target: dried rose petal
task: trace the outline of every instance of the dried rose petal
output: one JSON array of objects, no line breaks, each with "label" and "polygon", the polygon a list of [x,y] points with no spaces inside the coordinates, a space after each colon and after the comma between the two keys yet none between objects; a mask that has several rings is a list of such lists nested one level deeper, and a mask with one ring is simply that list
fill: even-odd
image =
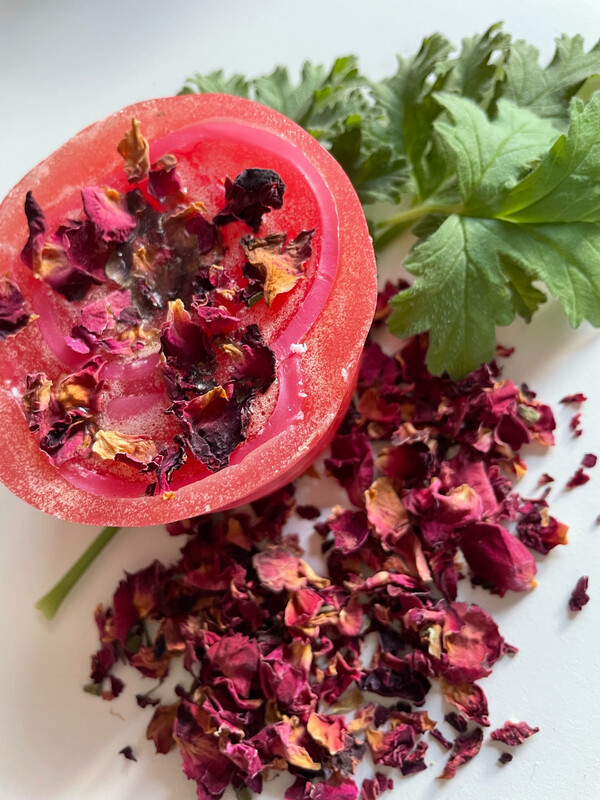
[{"label": "dried rose petal", "polygon": [[468,733],[463,734],[456,739],[450,756],[439,779],[449,780],[455,777],[458,768],[469,761],[478,754],[481,748],[483,737],[482,729],[479,727]]},{"label": "dried rose petal", "polygon": [[520,540],[528,547],[541,553],[546,554],[557,545],[563,545],[567,544],[568,527],[551,516],[548,511],[547,504],[544,499],[526,501],[520,509],[522,513],[517,522],[517,533]]},{"label": "dried rose petal", "polygon": [[589,581],[588,576],[581,576],[578,580],[576,585],[571,594],[568,605],[570,610],[573,612],[579,611],[590,601],[587,592]]},{"label": "dried rose petal", "polygon": [[82,191],[82,199],[85,212],[88,218],[95,226],[104,241],[109,242],[125,242],[136,226],[136,219],[128,212],[123,195],[113,189],[106,187],[102,189],[94,187],[85,187]]},{"label": "dried rose petal", "polygon": [[364,507],[364,493],[373,481],[374,473],[374,460],[372,447],[366,434],[359,432],[354,432],[347,435],[338,434],[334,438],[331,445],[331,456],[325,460],[325,466],[347,491],[350,501],[358,507]]},{"label": "dried rose petal", "polygon": [[32,315],[26,311],[26,307],[24,298],[17,285],[7,276],[0,276],[0,342],[5,341],[9,336],[13,336],[29,324],[32,319]]},{"label": "dried rose petal", "polygon": [[[450,750],[452,747],[452,743],[436,728],[429,731],[430,735],[446,750]],[[465,730],[466,728],[466,722],[465,724]]]},{"label": "dried rose petal", "polygon": [[592,468],[596,465],[597,461],[597,455],[590,453],[588,453],[583,456],[582,462],[582,466],[586,468]]},{"label": "dried rose petal", "polygon": [[312,713],[309,717],[307,724],[307,730],[311,737],[328,752],[333,755],[343,750],[347,745],[347,740],[348,728],[344,717],[340,715],[324,715]]},{"label": "dried rose petal", "polygon": [[149,145],[147,141],[141,133],[139,120],[133,118],[131,121],[131,127],[117,146],[118,151],[125,161],[125,171],[130,182],[136,183],[147,177],[150,165],[149,156]]},{"label": "dried rose petal", "polygon": [[397,545],[399,541],[409,530],[408,514],[400,498],[394,489],[390,479],[381,477],[377,479],[369,488],[365,494],[367,515],[369,522],[373,527],[376,535],[380,540],[384,549],[391,550]]},{"label": "dried rose petal", "polygon": [[259,239],[249,236],[241,238],[241,245],[248,263],[244,269],[245,276],[258,285],[263,292],[266,305],[271,306],[276,296],[291,291],[304,275],[304,264],[312,255],[311,241],[315,230],[301,232],[296,238],[286,243],[286,233],[273,233],[264,238]]},{"label": "dried rose petal", "polygon": [[575,393],[567,395],[559,401],[563,404],[575,404],[585,402],[587,398],[583,393],[579,392],[580,393]]},{"label": "dried rose petal", "polygon": [[365,543],[369,536],[369,529],[367,517],[365,513],[361,511],[355,512],[347,510],[343,510],[339,507],[334,507],[332,516],[328,519],[326,524],[329,531],[333,532],[335,546],[340,552],[346,554],[351,553],[359,549]]},{"label": "dried rose petal", "polygon": [[148,178],[148,192],[158,200],[170,207],[185,199],[181,182],[176,170],[177,159],[174,155],[168,154],[163,156],[154,163],[149,171]]},{"label": "dried rose petal", "polygon": [[483,691],[477,684],[464,682],[458,684],[450,683],[442,678],[442,692],[445,699],[457,708],[467,718],[474,721],[483,726],[489,726],[488,709],[487,699]]},{"label": "dried rose petal", "polygon": [[518,591],[526,591],[535,586],[534,577],[537,571],[534,559],[524,545],[501,525],[489,523],[476,523],[468,526],[461,531],[460,546],[467,562],[475,575],[493,584],[502,596],[507,590]]},{"label": "dried rose petal", "polygon": [[567,482],[565,487],[568,489],[572,489],[579,486],[583,485],[590,480],[590,476],[586,473],[584,471],[582,467],[579,467]]},{"label": "dried rose petal", "polygon": [[156,709],[147,729],[146,739],[154,741],[157,753],[167,754],[175,745],[175,741],[173,737],[173,729],[179,706],[179,701],[169,706],[160,706]]},{"label": "dried rose petal", "polygon": [[490,738],[496,741],[499,741],[511,746],[516,746],[522,744],[524,740],[528,738],[539,731],[539,727],[532,728],[525,722],[514,722],[510,721],[505,722],[504,726],[491,732]]},{"label": "dried rose petal", "polygon": [[228,178],[225,183],[225,194],[226,204],[214,218],[214,224],[221,226],[238,220],[244,222],[256,231],[260,226],[263,215],[273,209],[278,209],[282,207],[285,185],[279,176],[273,170],[253,168],[245,170],[237,176],[232,183]]}]

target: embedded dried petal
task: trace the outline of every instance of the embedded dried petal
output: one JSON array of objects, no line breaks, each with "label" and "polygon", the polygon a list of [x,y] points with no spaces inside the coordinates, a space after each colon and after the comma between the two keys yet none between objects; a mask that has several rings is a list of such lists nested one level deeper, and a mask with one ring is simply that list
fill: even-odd
[{"label": "embedded dried petal", "polygon": [[130,183],[137,183],[147,177],[150,168],[149,149],[149,145],[147,141],[141,133],[139,120],[132,118],[130,129],[119,143],[117,149],[119,153],[125,161],[125,172]]},{"label": "embedded dried petal", "polygon": [[184,425],[185,437],[194,456],[212,471],[217,471],[228,465],[231,454],[240,443],[245,440],[249,419],[249,410],[247,400],[237,403],[234,397],[228,397],[227,392],[219,385],[207,392],[197,396],[175,410]]},{"label": "embedded dried petal", "polygon": [[98,411],[100,407],[100,393],[103,387],[101,378],[106,362],[102,357],[96,357],[88,362],[79,372],[70,375],[61,380],[56,388],[56,398],[64,411],[79,409],[83,410],[88,414]]},{"label": "embedded dried petal", "polygon": [[[149,437],[128,435],[114,431],[100,429],[95,434],[92,451],[104,460],[121,460],[136,464],[147,464],[155,457],[157,449],[155,443]],[[118,458],[118,456],[126,456],[127,458]]]},{"label": "embedded dried petal", "polygon": [[235,367],[232,373],[232,379],[235,383],[235,397],[240,400],[253,397],[257,393],[264,394],[276,379],[276,361],[273,351],[265,343],[261,331],[257,325],[253,324],[248,326],[242,335],[238,349],[239,353],[235,360]]},{"label": "embedded dried petal", "polygon": [[523,743],[523,741],[539,731],[539,727],[532,728],[525,722],[514,722],[509,720],[505,722],[504,726],[491,732],[490,738],[496,741],[499,741],[511,746],[517,746]]},{"label": "embedded dried petal", "polygon": [[187,777],[197,782],[197,792],[198,800],[218,800],[229,784],[236,768],[232,761],[224,754],[219,751],[218,739],[211,735],[205,735],[187,710],[185,704],[181,704],[178,711],[173,730],[174,737],[179,747],[182,758],[182,768]]},{"label": "embedded dried petal", "polygon": [[161,202],[166,203],[170,206],[174,205],[185,199],[185,194],[183,193],[181,181],[176,170],[177,160],[175,156],[171,154],[165,154],[154,163],[149,171],[148,190],[149,194]]},{"label": "embedded dried petal", "polygon": [[448,611],[444,639],[444,646],[446,653],[444,660],[443,673],[447,680],[454,683],[472,682],[490,674],[493,665],[503,653],[512,651],[500,634],[497,626],[488,613],[476,605],[470,605],[460,602],[454,602]]},{"label": "embedded dried petal", "polygon": [[156,474],[156,482],[147,486],[146,493],[152,496],[156,493],[164,495],[164,493],[170,491],[170,483],[173,473],[181,468],[185,463],[187,459],[187,454],[182,436],[175,436],[173,445],[168,447],[161,448],[160,452],[153,458],[141,472]]},{"label": "embedded dried petal", "polygon": [[475,575],[493,584],[502,596],[507,590],[518,591],[526,591],[535,586],[534,577],[537,571],[536,565],[532,555],[520,541],[499,524],[485,523],[477,523],[468,526],[461,531],[460,546],[467,562]]},{"label": "embedded dried petal", "polygon": [[282,207],[285,185],[277,173],[267,169],[252,168],[245,170],[237,176],[232,183],[228,178],[225,183],[225,196],[226,204],[214,218],[214,224],[221,226],[236,221],[244,222],[256,232],[260,226],[263,215],[273,209],[278,209]]},{"label": "embedded dried petal", "polygon": [[43,423],[44,418],[44,414],[47,410],[51,401],[53,383],[47,377],[44,373],[37,373],[35,374],[26,376],[26,389],[23,395],[22,403],[24,411],[30,430],[35,431],[39,430]]},{"label": "embedded dried petal", "polygon": [[285,233],[273,233],[262,239],[256,239],[251,236],[242,237],[241,244],[249,266],[245,271],[246,276],[257,280],[262,288],[266,305],[270,306],[277,295],[291,291],[304,275],[303,265],[312,255],[311,241],[315,230],[303,231],[287,243]]},{"label": "embedded dried petal", "polygon": [[27,191],[24,208],[29,230],[29,237],[22,251],[21,256],[23,263],[35,272],[35,262],[42,250],[46,239],[46,222],[45,215],[42,209],[35,199],[32,191]]},{"label": "embedded dried petal", "polygon": [[5,341],[9,337],[15,335],[19,331],[28,325],[33,318],[31,314],[26,311],[26,306],[24,298],[17,285],[6,275],[0,277],[0,342]]},{"label": "embedded dried petal", "polygon": [[200,325],[196,325],[192,320],[182,301],[178,299],[169,303],[167,320],[163,326],[161,338],[162,351],[167,362],[181,372],[188,382],[193,384],[198,375],[214,372],[215,360],[214,350]]},{"label": "embedded dried petal", "polygon": [[108,187],[101,188],[91,187],[85,187],[81,193],[85,212],[88,218],[95,226],[103,240],[107,242],[125,242],[129,237],[137,225],[135,217],[130,214],[127,209],[124,196],[117,191]]},{"label": "embedded dried petal", "polygon": [[198,302],[193,302],[192,305],[199,319],[200,325],[208,336],[219,336],[231,333],[239,328],[240,322],[239,318],[233,315],[223,306],[212,306],[204,305]]}]

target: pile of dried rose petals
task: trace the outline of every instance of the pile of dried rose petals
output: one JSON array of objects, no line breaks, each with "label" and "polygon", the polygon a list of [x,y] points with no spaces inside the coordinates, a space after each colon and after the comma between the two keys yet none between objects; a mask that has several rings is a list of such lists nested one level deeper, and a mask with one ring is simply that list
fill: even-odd
[{"label": "pile of dried rose petals", "polygon": [[[457,586],[469,567],[472,580],[496,592],[525,591],[534,585],[536,566],[529,547],[543,554],[566,541],[566,527],[550,515],[545,498],[523,499],[514,490],[512,481],[526,469],[518,451],[529,441],[551,446],[555,424],[550,408],[538,402],[532,392],[501,378],[493,362],[459,381],[429,375],[424,362],[426,339],[416,336],[390,357],[372,340],[366,347],[355,400],[334,440],[326,466],[348,491],[349,508],[336,507],[329,518],[316,524],[327,568],[319,575],[304,560],[296,537],[283,531],[293,514],[316,520],[319,508],[295,505],[293,483],[248,508],[171,524],[168,532],[188,536],[179,561],[168,568],[157,562],[120,582],[111,608],[95,612],[102,647],[93,657],[90,690],[112,700],[124,686],[111,670],[122,659],[151,679],[164,680],[173,659],[181,659],[190,676],[187,685],[178,685],[176,702],[164,706],[149,693],[138,697],[139,704],[156,706],[147,734],[161,754],[178,746],[186,775],[197,782],[198,799],[218,799],[228,786],[260,792],[265,778],[275,770],[289,771],[294,779],[285,800],[372,800],[394,783],[384,766],[408,775],[424,769],[428,735],[451,752],[440,778],[452,779],[458,768],[479,753],[488,721],[487,699],[479,683],[503,654],[514,652],[484,609],[457,600]],[[450,743],[423,708],[433,680],[456,711],[446,716],[459,735]],[[508,723],[491,737],[513,746],[537,731],[524,723]],[[378,771],[358,787],[354,770],[368,751]]]}]

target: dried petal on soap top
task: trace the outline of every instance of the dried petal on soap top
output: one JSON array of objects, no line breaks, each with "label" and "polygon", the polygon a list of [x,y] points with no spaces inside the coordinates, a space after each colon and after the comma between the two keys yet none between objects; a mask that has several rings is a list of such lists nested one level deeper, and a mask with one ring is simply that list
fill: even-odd
[{"label": "dried petal on soap top", "polygon": [[241,243],[247,262],[244,271],[245,276],[262,289],[266,305],[270,306],[277,295],[291,291],[304,275],[303,265],[312,255],[311,241],[315,230],[301,232],[296,238],[286,242],[286,233],[273,233],[263,238],[255,238],[251,236],[242,237]]},{"label": "dried petal on soap top", "polygon": [[223,387],[217,386],[185,403],[177,402],[173,405],[173,411],[182,423],[184,437],[196,459],[204,464],[212,471],[216,471],[228,465],[230,456],[239,444],[245,440],[250,416],[249,399],[245,398],[240,402],[229,396]]},{"label": "dried petal on soap top", "polygon": [[0,342],[5,341],[8,337],[13,336],[29,324],[33,317],[26,309],[25,300],[18,286],[6,275],[0,277]]},{"label": "dried petal on soap top", "polygon": [[278,174],[272,170],[256,168],[248,168],[238,175],[233,182],[227,178],[225,182],[225,196],[226,204],[214,218],[214,224],[222,226],[235,221],[244,222],[256,232],[260,226],[264,214],[282,207],[284,194],[286,187]]},{"label": "dried petal on soap top", "polygon": [[92,451],[104,460],[121,460],[129,463],[146,465],[155,457],[157,448],[155,444],[150,438],[141,436],[134,436],[113,431],[100,429],[95,433]]},{"label": "dried petal on soap top", "polygon": [[157,160],[152,166],[149,172],[148,181],[148,193],[169,207],[173,207],[178,203],[184,202],[186,198],[179,175],[177,173],[177,158],[171,154],[166,154]]},{"label": "dried petal on soap top", "polygon": [[125,169],[128,179],[131,183],[137,183],[147,177],[150,168],[149,151],[149,144],[142,134],[140,128],[140,124],[138,120],[134,118],[131,121],[131,127],[117,146],[118,151],[125,161]]},{"label": "dried petal on soap top", "polygon": [[[93,283],[101,282],[104,278],[94,270],[95,260],[93,255],[84,260],[80,251],[80,231],[85,237],[90,235],[84,223],[72,223],[59,229],[53,236],[46,238],[46,222],[44,213],[30,191],[26,194],[25,211],[29,229],[29,237],[21,253],[22,262],[32,270],[35,277],[47,283],[50,287],[70,301],[82,299]],[[89,247],[94,252],[94,244]]]},{"label": "dried petal on soap top", "polygon": [[116,190],[109,187],[98,188],[94,187],[85,187],[81,192],[84,210],[88,218],[95,226],[103,240],[107,242],[125,242],[137,225],[135,217],[131,215],[127,209],[124,196]]}]

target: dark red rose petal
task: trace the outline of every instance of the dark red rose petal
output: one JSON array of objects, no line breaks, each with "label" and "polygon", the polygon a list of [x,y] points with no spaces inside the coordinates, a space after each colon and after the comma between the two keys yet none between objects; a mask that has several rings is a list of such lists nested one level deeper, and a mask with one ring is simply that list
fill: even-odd
[{"label": "dark red rose petal", "polygon": [[576,585],[572,592],[568,605],[570,610],[574,612],[579,611],[590,601],[587,592],[589,580],[588,576],[581,576],[578,580]]}]

